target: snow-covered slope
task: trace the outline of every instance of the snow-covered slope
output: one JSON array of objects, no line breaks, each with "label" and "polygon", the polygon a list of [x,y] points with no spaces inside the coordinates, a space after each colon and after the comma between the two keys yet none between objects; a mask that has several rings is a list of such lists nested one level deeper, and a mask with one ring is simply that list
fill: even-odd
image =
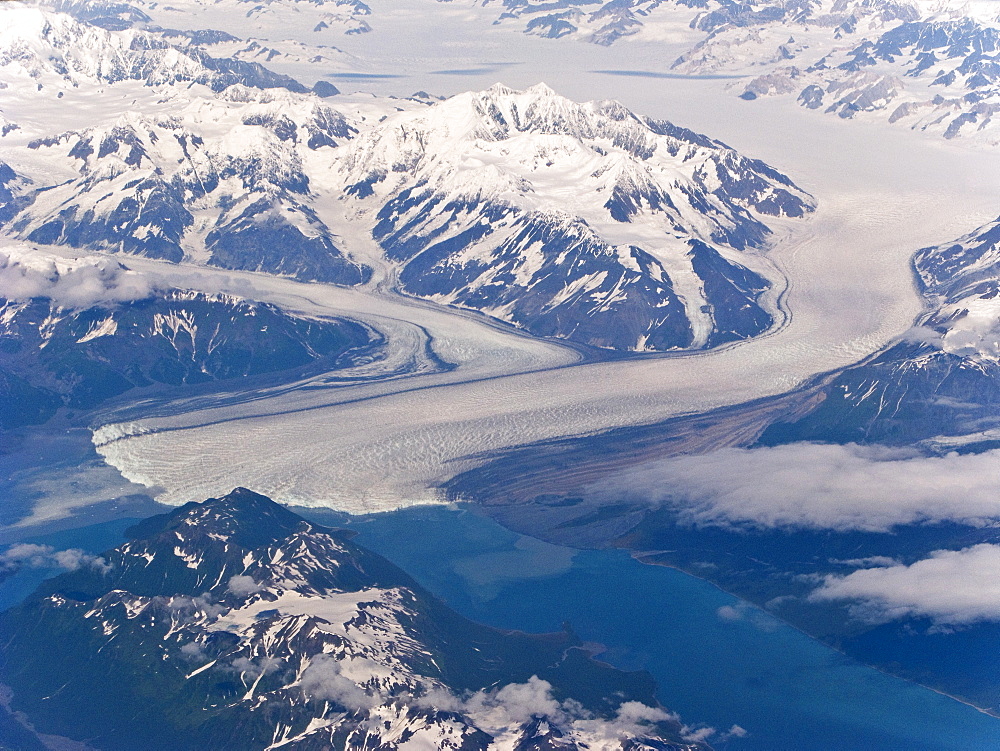
[{"label": "snow-covered slope", "polygon": [[799,104],[847,118],[876,117],[917,129],[938,133],[947,138],[978,135],[996,143],[994,115],[1000,111],[1000,22],[985,24],[970,18],[915,18],[875,34],[846,33],[839,44],[817,60],[790,54],[788,58],[801,60],[800,65],[786,64],[752,80],[744,89],[744,98],[779,93],[796,93]]},{"label": "snow-covered slope", "polygon": [[781,217],[801,217],[813,209],[813,200],[782,174],[715,141],[665,122],[642,119],[615,102],[576,104],[541,84],[520,93],[498,84],[487,91],[459,95],[444,102],[394,115],[354,141],[340,158],[346,190],[362,210],[375,215],[374,235],[389,257],[402,265],[398,280],[406,291],[438,301],[480,310],[541,335],[562,337],[600,346],[643,351],[707,346],[760,333],[773,322],[764,297],[776,273],[759,253],[771,232],[767,223]]},{"label": "snow-covered slope", "polygon": [[[524,0],[474,0],[459,11],[451,0],[410,0],[401,12],[376,4],[375,10],[359,2],[311,3],[302,0],[270,0],[264,3],[186,1],[176,6],[156,3],[76,2],[57,1],[55,5],[108,28],[200,28],[189,39],[204,54],[275,64],[316,81],[334,71],[363,76],[380,68],[398,69],[403,59],[385,53],[380,64],[354,57],[335,46],[344,35],[372,29],[395,40],[414,13],[439,17],[444,25],[480,30],[492,19],[501,34],[492,44],[517,45],[519,32],[552,40],[579,40],[622,48],[622,59],[603,57],[605,67],[627,71],[638,67],[649,75],[722,76],[735,78],[731,92],[749,99],[783,95],[803,106],[842,116],[889,122],[951,138],[973,138],[993,144],[998,140],[993,120],[1000,103],[996,34],[1000,33],[1000,11],[993,0],[556,0],[547,3]],[[452,58],[444,51],[439,68],[474,64],[472,59]],[[155,38],[173,44],[176,35]]]},{"label": "snow-covered slope", "polygon": [[[230,268],[258,270],[351,285],[365,282],[371,270],[349,258],[334,242],[332,232],[316,215],[303,162],[313,151],[332,148],[356,132],[344,117],[314,95],[301,95],[282,87],[262,92],[269,80],[235,78],[220,73],[246,64],[194,55],[192,48],[158,47],[139,31],[114,32],[80,23],[63,14],[15,8],[1,13],[13,21],[0,42],[0,81],[16,94],[9,102],[22,120],[7,136],[10,157],[18,166],[0,171],[0,218],[16,236],[39,243],[124,252],[178,261],[186,257]],[[79,107],[73,131],[53,131],[45,115],[55,104],[48,92],[53,88]],[[149,93],[131,88],[133,79]]]},{"label": "snow-covered slope", "polygon": [[921,249],[914,257],[914,267],[930,308],[902,340],[858,366],[847,369],[823,389],[824,400],[806,416],[769,432],[768,440],[831,440],[909,444],[923,440],[930,449],[948,451],[960,446],[994,447],[1000,436],[1000,421],[997,417],[1000,400],[1000,219],[981,227],[951,243]]},{"label": "snow-covered slope", "polygon": [[321,319],[289,314],[276,307],[226,295],[174,289],[164,290],[118,263],[98,258],[52,259],[29,247],[0,251],[0,429],[44,422],[60,407],[91,409],[132,389],[155,385],[178,387],[276,372],[297,372],[309,364],[329,372],[375,356],[379,338],[363,325],[340,319]]},{"label": "snow-covered slope", "polygon": [[[0,617],[5,644],[4,681],[13,687],[13,708],[24,712],[39,731],[86,740],[103,749],[241,749],[418,748],[510,751],[557,749],[695,751],[701,744],[682,742],[676,718],[654,705],[649,676],[623,673],[591,661],[568,633],[538,637],[497,631],[466,621],[429,595],[389,562],[349,542],[350,535],[314,525],[260,495],[240,488],[225,496],[144,521],[131,531],[134,539],[70,574],[47,583],[28,602]],[[55,682],[73,690],[51,692]]]},{"label": "snow-covered slope", "polygon": [[[532,2],[528,0],[505,0],[496,4],[486,0],[480,4],[487,7],[502,4],[503,8],[497,19],[498,23],[522,23],[525,33],[552,39],[567,37],[578,37],[600,45],[610,45],[624,37],[639,34],[644,30],[644,24],[652,14],[667,11],[663,6],[679,5],[687,16],[691,8],[699,7],[705,3],[686,1],[673,3],[662,0],[556,0],[552,2]],[[451,0],[438,0],[445,3]]]},{"label": "snow-covered slope", "polygon": [[134,29],[111,30],[80,21],[65,13],[54,13],[16,3],[2,10],[3,23],[0,27],[0,68],[4,68],[4,83],[19,85],[56,86],[61,84],[75,86],[97,83],[110,84],[125,80],[136,80],[151,85],[185,82],[201,83],[217,91],[235,83],[264,88],[282,88],[305,93],[306,88],[291,78],[273,73],[256,63],[212,57],[196,47],[172,45],[156,34]]},{"label": "snow-covered slope", "polygon": [[[134,254],[353,285],[370,280],[373,266],[411,295],[479,311],[537,334],[618,350],[653,351],[702,348],[757,335],[774,325],[780,277],[763,255],[775,221],[807,215],[815,202],[784,175],[715,141],[667,122],[641,118],[615,102],[577,104],[540,85],[520,93],[499,85],[446,100],[324,99],[315,94],[198,76],[237,62],[205,57],[174,59],[190,46],[171,46],[151,32],[107,30],[52,11],[14,8],[0,80],[16,93],[9,106],[11,163],[0,172],[0,219],[9,234],[32,243]],[[45,116],[65,94],[67,105],[82,104],[72,129],[56,130]],[[370,231],[386,257],[345,247],[349,239]],[[203,66],[186,74],[183,59]],[[179,40],[194,43],[191,31]]]},{"label": "snow-covered slope", "polygon": [[[1000,103],[997,36],[1000,31],[1000,8],[990,0],[680,0],[556,0],[552,2],[477,0],[470,11],[494,19],[498,27],[550,39],[554,46],[572,44],[572,39],[621,48],[620,60],[601,56],[610,72],[639,71],[654,78],[665,75],[733,77],[732,93],[750,99],[766,96],[785,96],[802,106],[849,118],[861,118],[893,123],[951,138],[975,138],[993,144],[998,138],[993,118]],[[378,10],[371,21],[378,34]]]}]

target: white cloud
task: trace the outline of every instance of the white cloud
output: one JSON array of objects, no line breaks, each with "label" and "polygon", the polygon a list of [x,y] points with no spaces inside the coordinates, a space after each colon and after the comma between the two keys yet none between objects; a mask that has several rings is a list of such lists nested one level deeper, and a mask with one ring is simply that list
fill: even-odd
[{"label": "white cloud", "polygon": [[822,586],[809,596],[813,601],[856,601],[853,610],[856,616],[875,622],[915,617],[929,617],[939,627],[968,625],[987,621],[1000,622],[1000,545],[983,543],[957,551],[940,550],[910,565],[898,565],[857,570],[845,576],[826,576]]},{"label": "white cloud", "polygon": [[758,629],[765,632],[774,632],[779,626],[779,622],[771,615],[745,602],[740,602],[733,606],[723,606],[717,609],[716,614],[719,619],[728,622],[737,622],[744,621],[748,622]]},{"label": "white cloud", "polygon": [[250,576],[238,575],[234,575],[228,580],[227,591],[238,596],[247,596],[260,591],[263,587]]},{"label": "white cloud", "polygon": [[884,567],[898,565],[899,561],[890,557],[877,555],[862,558],[844,559],[830,559],[830,563],[840,565],[858,568],[879,567]]},{"label": "white cloud", "polygon": [[[678,717],[664,710],[634,701],[623,702],[612,718],[596,717],[572,699],[558,702],[553,695],[552,684],[533,675],[526,683],[512,683],[490,691],[480,691],[461,699],[442,689],[430,689],[414,701],[421,706],[456,712],[468,717],[474,725],[496,737],[500,746],[519,732],[520,728],[537,717],[543,717],[571,738],[586,742],[591,749],[621,749],[621,740],[628,738],[639,738],[655,732],[654,724],[662,722],[678,723]],[[701,728],[695,729],[685,728],[684,731],[701,732]]]},{"label": "white cloud", "polygon": [[463,711],[475,720],[478,725],[492,727],[507,727],[524,724],[536,716],[545,716],[558,723],[564,720],[562,707],[553,697],[551,684],[533,675],[525,684],[509,684],[494,692],[477,692],[465,704]]},{"label": "white cloud", "polygon": [[[643,737],[656,732],[655,724],[662,722],[679,723],[678,717],[659,708],[632,701],[623,702],[612,718],[597,717],[572,698],[560,702],[553,696],[553,686],[548,682],[533,675],[524,683],[510,683],[501,687],[458,696],[436,682],[421,680],[417,694],[404,697],[407,702],[417,707],[460,714],[475,726],[494,736],[499,747],[514,740],[524,726],[535,718],[543,718],[573,739],[584,741],[595,751],[608,751],[621,748],[622,739]],[[379,665],[357,658],[339,660],[328,654],[319,654],[303,672],[300,683],[303,693],[309,698],[332,701],[352,711],[366,711],[387,701],[389,697],[367,684],[378,675]],[[683,732],[716,732],[708,728],[685,728]]]},{"label": "white cloud", "polygon": [[185,644],[181,647],[180,652],[186,659],[197,660],[203,659],[205,655],[203,646],[196,642],[190,642]]},{"label": "white cloud", "polygon": [[945,307],[938,314],[939,318],[947,321],[947,330],[938,346],[945,351],[963,357],[977,357],[995,360],[1000,359],[1000,301],[991,297],[970,296],[956,301]]},{"label": "white cloud", "polygon": [[314,699],[332,701],[352,711],[369,709],[381,703],[384,697],[369,694],[354,681],[343,674],[341,670],[341,662],[327,654],[318,654],[301,675],[301,688],[306,695]]},{"label": "white cloud", "polygon": [[24,543],[12,545],[0,554],[0,571],[14,571],[24,567],[35,568],[61,568],[68,571],[74,571],[88,566],[105,574],[111,567],[104,558],[87,553],[83,550],[74,548],[57,551],[53,546]]},{"label": "white cloud", "polygon": [[588,488],[588,494],[598,498],[623,498],[676,508],[682,522],[700,526],[739,526],[884,531],[898,525],[948,521],[977,525],[1000,518],[1000,496],[996,492],[996,478],[1000,470],[1000,449],[979,454],[927,457],[910,450],[873,446],[796,443],[780,446],[751,449],[725,448],[708,454],[673,457],[652,461],[610,476]]},{"label": "white cloud", "polygon": [[228,611],[227,607],[213,602],[209,593],[205,593],[194,597],[183,595],[171,597],[167,600],[167,607],[182,620],[195,621],[203,615],[208,618],[216,618]]},{"label": "white cloud", "polygon": [[900,341],[903,342],[921,344],[928,344],[940,349],[942,345],[943,338],[943,334],[931,327],[925,326],[915,326],[904,332],[900,337]]},{"label": "white cloud", "polygon": [[256,661],[245,656],[241,656],[236,658],[230,663],[230,667],[241,674],[243,678],[253,680],[264,674],[273,672],[279,669],[283,665],[283,661],[279,658],[263,657]]},{"label": "white cloud", "polygon": [[24,301],[37,297],[48,298],[58,305],[70,308],[86,308],[97,304],[145,299],[151,295],[153,288],[146,276],[128,269],[120,263],[94,256],[65,259],[21,246],[0,250],[0,297],[15,301]]}]

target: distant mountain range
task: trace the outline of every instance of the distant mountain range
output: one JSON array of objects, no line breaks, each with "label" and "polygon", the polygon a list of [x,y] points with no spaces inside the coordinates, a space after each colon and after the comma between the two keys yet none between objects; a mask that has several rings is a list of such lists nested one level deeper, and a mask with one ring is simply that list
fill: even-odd
[{"label": "distant mountain range", "polygon": [[23,739],[22,749],[41,748],[36,732],[52,742],[67,738],[82,742],[73,747],[103,750],[236,748],[241,749],[455,749],[694,751],[704,746],[680,740],[680,723],[656,704],[648,674],[624,673],[590,659],[571,633],[536,636],[494,630],[471,622],[451,611],[388,561],[350,542],[351,535],[311,524],[261,495],[239,488],[225,497],[186,505],[166,515],[147,519],[131,530],[132,540],[46,583],[22,605],[0,614],[2,680],[11,688],[0,737]]},{"label": "distant mountain range", "polygon": [[[1000,11],[992,0],[635,0],[555,0],[548,2],[482,0],[472,9],[497,23],[552,40],[577,39],[600,45],[627,44],[629,40],[691,44],[687,50],[648,74],[723,75],[745,78],[733,86],[733,93],[749,100],[767,96],[793,96],[800,105],[848,118],[876,119],[945,136],[996,140],[994,119],[1000,107]],[[167,13],[156,3],[76,2],[61,0],[51,5],[109,30],[140,29],[154,34],[160,46],[185,43],[196,50],[184,54],[234,58],[208,77],[215,82],[242,78],[268,80],[270,86],[291,85],[245,66],[247,62],[287,62],[351,67],[351,58],[328,42],[329,35],[364,33],[394,22],[355,0],[311,4],[305,0],[275,0],[254,4],[229,17],[202,0],[186,0]],[[175,22],[183,12],[216,26],[195,32],[163,29],[152,20],[165,15]]]},{"label": "distant mountain range", "polygon": [[606,46],[626,38],[655,39],[672,30],[674,38],[689,31],[694,46],[671,63],[670,71],[693,75],[741,75],[750,78],[736,89],[745,99],[781,95],[795,96],[800,105],[845,117],[873,117],[940,134],[947,138],[980,136],[995,140],[992,126],[1000,104],[1000,10],[995,3],[939,0],[745,0],[617,0],[593,3],[575,0],[547,3],[506,0],[498,22],[522,21],[525,32],[551,38],[575,37]]},{"label": "distant mountain range", "polygon": [[697,41],[669,67],[671,71],[693,75],[720,74],[748,76],[749,82],[739,84],[743,98],[792,94],[805,107],[824,110],[844,118],[872,117],[943,135],[947,138],[981,136],[994,141],[994,117],[1000,110],[1000,7],[986,0],[739,0],[611,0],[603,3],[580,0],[534,3],[523,0],[504,0],[498,23],[523,23],[525,32],[550,38],[574,37],[607,46],[630,37],[646,41],[685,35]]},{"label": "distant mountain range", "polygon": [[[774,219],[805,217],[816,203],[784,174],[721,143],[668,122],[639,117],[616,102],[578,104],[541,85],[519,92],[500,86],[440,102],[432,99],[378,100],[354,106],[310,93],[293,81],[232,59],[213,58],[193,47],[197,36],[95,26],[63,13],[19,7],[3,13],[11,22],[0,36],[0,78],[17,91],[20,122],[8,120],[5,143],[13,149],[10,164],[0,165],[0,220],[10,236],[30,243],[134,254],[355,286],[389,276],[403,292],[444,304],[477,310],[530,332],[604,348],[639,352],[704,348],[761,334],[775,323],[778,273],[764,256]],[[153,100],[140,110],[75,118],[72,129],[55,130],[42,113],[56,100],[82,101],[116,91]],[[385,254],[379,257],[348,243],[344,234],[369,233]]]}]

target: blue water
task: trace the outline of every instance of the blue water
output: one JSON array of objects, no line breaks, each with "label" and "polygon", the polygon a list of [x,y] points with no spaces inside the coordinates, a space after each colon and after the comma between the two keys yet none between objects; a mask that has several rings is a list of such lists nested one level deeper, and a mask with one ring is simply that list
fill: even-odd
[{"label": "blue water", "polygon": [[716,748],[743,751],[984,751],[1000,749],[1000,721],[934,692],[862,666],[700,580],[671,569],[640,564],[621,551],[575,551],[521,537],[470,511],[425,507],[353,521],[360,542],[394,561],[447,603],[470,618],[499,627],[536,632],[556,631],[567,621],[582,639],[606,645],[601,659],[626,669],[646,669],[658,680],[660,700],[690,725],[705,724],[724,730],[735,724],[749,731],[745,739],[712,740]]},{"label": "blue water", "polygon": [[[749,731],[747,738],[711,739],[715,748],[731,751],[1000,751],[1000,721],[955,701],[856,663],[702,581],[672,569],[640,564],[621,551],[577,551],[519,536],[471,511],[432,507],[354,519],[337,516],[326,522],[350,526],[359,533],[356,540],[394,561],[458,611],[475,620],[503,628],[537,632],[558,631],[566,621],[583,640],[606,646],[599,658],[625,669],[647,669],[658,680],[660,700],[690,725],[709,725],[725,731],[735,724]],[[61,547],[78,547],[96,553],[120,543],[130,519],[24,540]],[[54,571],[26,570],[0,584],[0,610],[19,601]]]}]

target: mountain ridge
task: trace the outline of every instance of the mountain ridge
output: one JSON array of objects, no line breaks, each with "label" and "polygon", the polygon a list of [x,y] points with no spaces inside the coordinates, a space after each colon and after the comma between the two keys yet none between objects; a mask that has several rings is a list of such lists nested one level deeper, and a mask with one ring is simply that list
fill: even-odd
[{"label": "mountain ridge", "polygon": [[[694,751],[705,746],[680,740],[677,719],[649,703],[652,689],[649,677],[623,673],[590,661],[569,634],[534,637],[476,626],[446,608],[388,561],[349,542],[349,535],[312,524],[265,497],[239,487],[227,496],[186,505],[132,527],[133,540],[95,559],[101,562],[47,581],[26,603],[0,615],[0,627],[8,644],[0,670],[13,689],[13,709],[26,713],[37,729],[80,738],[105,751],[129,748],[201,748],[235,744],[240,748],[354,748],[373,743],[384,749],[406,748],[409,739],[443,749],[574,748]],[[49,682],[78,686],[52,698]],[[136,716],[130,713],[154,694],[160,701]],[[53,658],[64,666],[60,672],[44,669]],[[103,692],[112,682],[120,687],[113,698]],[[36,621],[35,629],[21,628],[25,617]]]}]

